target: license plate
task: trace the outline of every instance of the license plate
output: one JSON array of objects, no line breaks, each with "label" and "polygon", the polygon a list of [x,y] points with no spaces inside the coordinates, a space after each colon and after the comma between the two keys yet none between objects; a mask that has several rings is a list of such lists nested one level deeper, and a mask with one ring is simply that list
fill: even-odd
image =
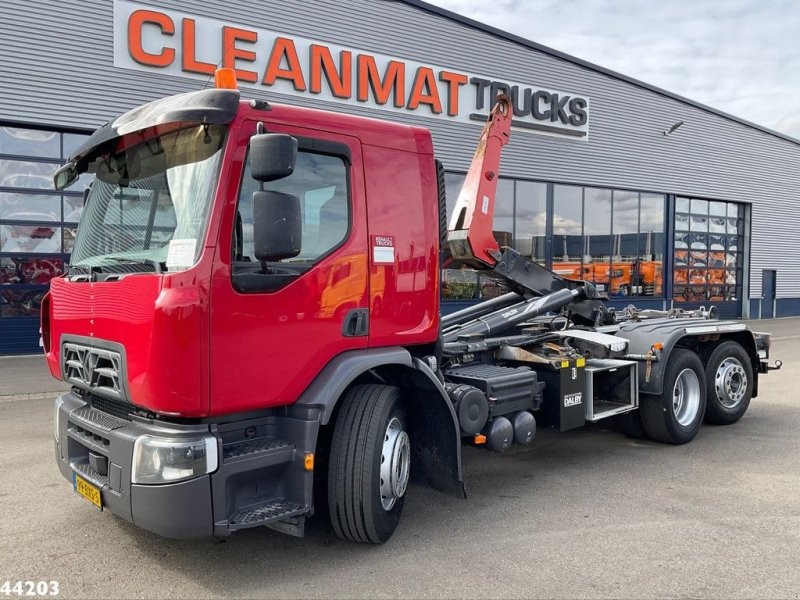
[{"label": "license plate", "polygon": [[87,481],[83,478],[76,474],[73,474],[73,482],[75,492],[93,504],[98,510],[102,510],[102,499],[100,489]]}]

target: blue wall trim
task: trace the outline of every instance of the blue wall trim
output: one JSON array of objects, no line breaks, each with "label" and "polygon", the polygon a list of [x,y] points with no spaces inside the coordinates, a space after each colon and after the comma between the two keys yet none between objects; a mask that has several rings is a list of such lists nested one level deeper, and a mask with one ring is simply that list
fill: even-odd
[{"label": "blue wall trim", "polygon": [[42,350],[39,345],[39,330],[40,322],[38,317],[8,317],[4,318],[0,318],[0,355],[23,354],[40,354]]}]

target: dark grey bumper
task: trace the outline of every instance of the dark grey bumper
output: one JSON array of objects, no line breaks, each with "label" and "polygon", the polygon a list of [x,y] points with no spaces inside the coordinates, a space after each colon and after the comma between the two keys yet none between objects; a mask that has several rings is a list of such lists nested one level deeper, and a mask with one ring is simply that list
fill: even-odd
[{"label": "dark grey bumper", "polygon": [[[76,393],[69,392],[58,397],[58,438],[55,445],[56,458],[61,474],[72,484],[75,472],[100,489],[104,508],[142,528],[169,538],[194,538],[215,535],[227,535],[238,529],[264,525],[302,534],[302,519],[312,512],[313,472],[304,469],[305,453],[314,451],[318,422],[271,416],[218,425],[198,424],[189,425],[164,423],[132,416],[122,418],[97,409]],[[219,467],[214,473],[178,483],[154,485],[131,484],[134,441],[141,435],[175,438],[195,438],[210,434],[218,440]],[[107,459],[107,474],[101,474],[90,462],[90,453]]]}]

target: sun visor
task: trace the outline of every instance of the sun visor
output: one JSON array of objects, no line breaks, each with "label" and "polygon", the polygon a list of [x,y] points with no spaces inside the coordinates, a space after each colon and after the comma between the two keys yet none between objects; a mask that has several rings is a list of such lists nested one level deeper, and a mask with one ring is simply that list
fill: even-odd
[{"label": "sun visor", "polygon": [[105,147],[121,136],[143,130],[154,126],[175,123],[220,125],[230,123],[235,116],[240,97],[239,90],[221,89],[209,89],[181,94],[154,101],[136,108],[105,124],[98,129],[70,156],[66,165],[56,173],[55,183],[57,189],[62,189],[67,181],[86,171],[87,166],[95,157],[98,150]]}]

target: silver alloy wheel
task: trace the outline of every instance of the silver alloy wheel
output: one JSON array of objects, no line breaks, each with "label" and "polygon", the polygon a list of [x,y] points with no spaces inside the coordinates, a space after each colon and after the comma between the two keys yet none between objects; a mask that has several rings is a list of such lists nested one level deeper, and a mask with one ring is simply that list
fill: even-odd
[{"label": "silver alloy wheel", "polygon": [[381,456],[380,475],[380,492],[382,507],[387,511],[391,510],[398,499],[404,496],[409,480],[410,464],[410,442],[407,433],[403,430],[399,419],[395,417],[390,420],[385,433]]},{"label": "silver alloy wheel", "polygon": [[733,357],[728,357],[720,363],[715,375],[715,388],[717,397],[722,405],[729,409],[736,407],[744,399],[748,385],[747,375],[740,361]]},{"label": "silver alloy wheel", "polygon": [[673,387],[672,404],[674,414],[679,424],[683,426],[688,426],[695,420],[700,404],[700,382],[694,370],[687,368],[681,371],[677,378]]}]

